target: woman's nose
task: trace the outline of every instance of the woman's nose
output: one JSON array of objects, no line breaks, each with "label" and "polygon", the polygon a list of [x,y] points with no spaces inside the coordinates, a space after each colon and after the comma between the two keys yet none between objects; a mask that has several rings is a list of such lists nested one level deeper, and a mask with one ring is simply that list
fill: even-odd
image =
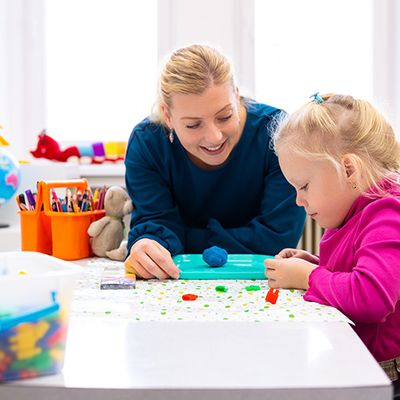
[{"label": "woman's nose", "polygon": [[219,144],[221,141],[223,137],[223,135],[219,128],[214,124],[211,124],[207,130],[207,132],[205,136],[205,138],[209,144]]}]

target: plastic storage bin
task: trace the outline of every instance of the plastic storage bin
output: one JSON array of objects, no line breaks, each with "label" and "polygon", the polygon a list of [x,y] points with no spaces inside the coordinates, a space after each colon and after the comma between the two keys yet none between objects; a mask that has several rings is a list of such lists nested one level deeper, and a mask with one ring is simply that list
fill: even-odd
[{"label": "plastic storage bin", "polygon": [[68,320],[74,285],[82,270],[80,266],[40,253],[27,252],[0,253],[0,382],[58,373],[63,366],[65,345],[68,326]]},{"label": "plastic storage bin", "polygon": [[87,231],[91,223],[105,216],[105,210],[100,210],[81,212],[56,212],[51,210],[50,191],[56,188],[75,188],[84,191],[89,187],[85,179],[78,180],[54,181],[41,181],[38,185],[38,190],[35,210],[31,211],[20,211],[21,235],[21,247],[23,251],[35,251],[55,256],[62,259],[69,260],[82,259],[92,255]]}]

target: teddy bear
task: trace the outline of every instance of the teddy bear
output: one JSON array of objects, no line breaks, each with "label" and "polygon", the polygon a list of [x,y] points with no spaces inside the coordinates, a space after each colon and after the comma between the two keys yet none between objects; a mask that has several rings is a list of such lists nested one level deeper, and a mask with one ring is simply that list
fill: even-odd
[{"label": "teddy bear", "polygon": [[90,237],[90,244],[94,255],[101,257],[108,257],[114,260],[122,261],[126,258],[127,252],[126,241],[124,241],[124,216],[130,214],[133,210],[132,202],[127,193],[122,187],[116,186],[111,186],[106,193],[104,201],[105,216],[91,224],[88,229],[88,233]]}]

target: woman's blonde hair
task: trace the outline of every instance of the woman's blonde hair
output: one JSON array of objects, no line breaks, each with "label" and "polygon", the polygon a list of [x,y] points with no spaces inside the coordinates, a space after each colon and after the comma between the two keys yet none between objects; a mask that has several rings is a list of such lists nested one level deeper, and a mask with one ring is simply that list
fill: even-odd
[{"label": "woman's blonde hair", "polygon": [[355,99],[351,96],[331,94],[322,95],[322,102],[312,101],[280,122],[274,136],[274,147],[278,155],[284,149],[288,149],[310,159],[326,159],[331,161],[338,171],[342,171],[341,166],[341,160],[344,155],[351,154],[361,163],[364,182],[356,182],[360,185],[364,184],[371,189],[374,195],[386,195],[383,189],[377,184],[385,178],[394,181],[398,181],[400,166],[400,145],[391,126],[383,116],[367,101]]},{"label": "woman's blonde hair", "polygon": [[178,50],[173,53],[162,70],[160,76],[158,88],[158,98],[153,108],[151,117],[152,121],[166,125],[161,110],[161,104],[165,104],[168,108],[172,108],[172,97],[176,94],[201,94],[213,84],[220,85],[230,81],[233,87],[235,86],[232,66],[224,56],[216,50],[208,46],[195,44]]}]

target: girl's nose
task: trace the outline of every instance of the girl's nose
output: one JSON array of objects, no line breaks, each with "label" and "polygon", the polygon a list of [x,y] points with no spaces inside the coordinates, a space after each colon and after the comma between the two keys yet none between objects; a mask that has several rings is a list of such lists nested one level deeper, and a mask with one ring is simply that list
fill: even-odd
[{"label": "girl's nose", "polygon": [[296,204],[300,207],[305,207],[306,203],[305,199],[303,198],[301,194],[297,191],[296,198]]}]

